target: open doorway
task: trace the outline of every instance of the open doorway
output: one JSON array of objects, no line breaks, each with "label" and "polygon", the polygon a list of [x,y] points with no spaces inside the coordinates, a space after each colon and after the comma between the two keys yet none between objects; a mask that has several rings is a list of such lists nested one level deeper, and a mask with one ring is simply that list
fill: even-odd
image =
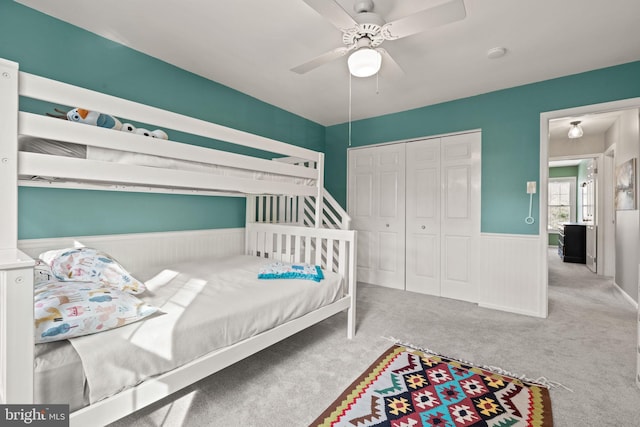
[{"label": "open doorway", "polygon": [[[548,172],[548,214],[547,231],[550,256],[558,256],[565,263],[581,263],[592,272],[602,275],[604,271],[604,258],[597,255],[604,253],[603,241],[604,229],[598,226],[606,222],[601,208],[609,202],[603,199],[602,189],[610,185],[606,177],[599,173],[602,168],[602,154],[583,156],[566,156],[550,158]],[[551,150],[559,140],[550,139]]]},{"label": "open doorway", "polygon": [[[615,211],[609,207],[613,206],[614,177],[610,163],[605,164],[605,153],[614,153],[615,140],[618,136],[616,130],[624,110],[606,111],[549,119],[548,153],[549,160],[548,179],[548,210],[550,214],[547,222],[550,246],[558,246],[558,252],[563,261],[582,263],[592,272],[604,276],[615,276],[615,232],[611,226],[615,221]],[[559,201],[554,192],[558,188],[566,187],[569,181],[575,189],[571,195],[570,206],[558,208],[553,205]],[[562,222],[568,224],[575,236],[565,246],[558,236],[563,234]],[[563,217],[558,218],[553,212],[562,208]],[[570,250],[572,256],[563,257],[564,249]],[[565,202],[568,195],[563,194]]]},{"label": "open doorway", "polygon": [[[548,233],[548,210],[549,160],[563,160],[588,158],[595,159],[598,176],[594,181],[596,206],[594,213],[594,222],[597,226],[596,271],[601,274],[615,277],[615,283],[633,304],[637,306],[638,290],[638,261],[640,257],[640,219],[637,208],[632,211],[616,211],[612,201],[604,202],[606,197],[610,200],[614,199],[614,174],[616,166],[630,159],[640,157],[640,97],[614,102],[580,107],[541,114],[540,171],[540,196],[541,256],[544,299],[548,301]],[[590,121],[605,122],[612,118],[616,119],[607,126],[604,137],[589,140],[588,130]],[[568,134],[571,122],[579,121],[585,134],[580,138],[568,139]],[[553,145],[554,132],[563,137],[565,142],[557,146]],[[634,185],[638,184],[637,175]]]}]

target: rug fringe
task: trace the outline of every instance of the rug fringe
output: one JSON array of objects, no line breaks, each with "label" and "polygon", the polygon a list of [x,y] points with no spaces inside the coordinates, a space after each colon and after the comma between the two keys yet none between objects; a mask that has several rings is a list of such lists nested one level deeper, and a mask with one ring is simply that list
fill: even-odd
[{"label": "rug fringe", "polygon": [[543,376],[536,379],[532,379],[522,375],[518,375],[495,366],[480,365],[464,360],[442,354],[426,348],[402,341],[392,337],[381,337],[396,344],[426,353],[431,355],[443,357],[461,363],[493,372],[497,374],[508,376],[530,384],[532,384],[547,388],[547,389],[561,387],[573,393],[573,390],[558,382],[552,381]]}]

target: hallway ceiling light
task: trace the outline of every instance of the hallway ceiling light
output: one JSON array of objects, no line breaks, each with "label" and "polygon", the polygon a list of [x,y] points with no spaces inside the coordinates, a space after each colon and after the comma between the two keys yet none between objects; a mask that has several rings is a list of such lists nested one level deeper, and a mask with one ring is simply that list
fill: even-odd
[{"label": "hallway ceiling light", "polygon": [[579,138],[583,136],[583,130],[581,126],[580,125],[581,121],[572,121],[574,122],[570,122],[571,126],[568,133],[568,138],[572,139]]}]

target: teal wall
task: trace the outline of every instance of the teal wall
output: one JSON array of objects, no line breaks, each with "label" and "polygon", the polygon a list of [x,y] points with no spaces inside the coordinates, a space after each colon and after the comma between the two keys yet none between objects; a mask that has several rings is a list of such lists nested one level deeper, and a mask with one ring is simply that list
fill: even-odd
[{"label": "teal wall", "polygon": [[[19,62],[22,70],[134,100],[321,151],[326,153],[326,186],[339,202],[346,206],[347,123],[324,127],[235,91],[10,1],[0,0],[0,57]],[[528,214],[529,198],[525,190],[527,181],[539,181],[539,116],[543,112],[640,96],[640,61],[623,65],[560,78],[355,122],[352,126],[352,144],[356,146],[476,129],[482,129],[482,231],[496,233],[539,234],[538,197],[534,198],[533,210],[536,221],[533,225],[526,225],[523,218]],[[213,228],[241,226],[244,222],[244,200],[240,198],[206,197],[183,197],[155,194],[135,195],[101,192],[93,196],[93,204],[82,203],[85,193],[74,190],[45,190],[20,188],[19,238],[28,238],[83,234],[103,234],[130,232],[133,225],[143,221],[142,231]],[[58,204],[53,214],[43,208],[45,201]],[[88,226],[103,221],[103,226]],[[50,224],[69,223],[63,227]],[[212,216],[201,212],[216,212]]]},{"label": "teal wall", "polygon": [[38,188],[23,188],[19,195],[19,234],[25,238],[65,236],[99,235],[104,234],[186,230],[234,227],[244,226],[245,210],[244,203],[237,203],[241,199],[230,197],[205,197],[190,195],[160,195],[152,193],[119,192]]},{"label": "teal wall", "polygon": [[[0,0],[0,57],[17,62],[24,71],[136,101],[313,149],[323,152],[325,139],[325,127],[198,76],[8,0]],[[29,188],[19,188],[19,239],[60,236],[235,227],[244,226],[244,199],[235,197],[214,197]],[[218,147],[226,144],[208,142],[167,130],[172,138],[196,144]],[[51,111],[49,107],[20,101],[32,111],[40,113]]]},{"label": "teal wall", "polygon": [[[526,181],[539,181],[539,167],[540,113],[578,106],[636,97],[640,97],[640,61],[623,65],[536,83],[402,112],[359,121],[352,123],[352,145],[357,147],[372,144],[475,129],[482,129],[482,208],[481,231],[491,233],[539,234],[538,195],[534,198],[534,224],[528,226],[523,220],[528,215],[529,199],[526,190]],[[340,203],[346,204],[346,174],[348,139],[347,123],[326,128],[326,161],[334,169],[325,175],[327,188]]]},{"label": "teal wall", "polygon": [[551,167],[549,169],[549,178],[577,177],[579,172],[579,166],[577,165],[575,166]]}]

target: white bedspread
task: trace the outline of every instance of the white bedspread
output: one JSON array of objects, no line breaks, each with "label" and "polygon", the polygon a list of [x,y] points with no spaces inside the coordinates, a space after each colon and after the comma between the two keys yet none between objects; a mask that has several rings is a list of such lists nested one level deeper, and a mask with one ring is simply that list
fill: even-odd
[{"label": "white bedspread", "polygon": [[146,301],[160,308],[163,314],[116,329],[70,340],[82,360],[90,392],[90,402],[94,403],[151,377],[168,371],[215,350],[267,330],[339,299],[342,280],[338,274],[325,272],[325,279],[319,283],[300,279],[258,280],[257,276],[259,268],[271,260],[243,255],[205,263],[192,261],[138,274],[138,278],[145,281],[148,291],[141,295]]}]

